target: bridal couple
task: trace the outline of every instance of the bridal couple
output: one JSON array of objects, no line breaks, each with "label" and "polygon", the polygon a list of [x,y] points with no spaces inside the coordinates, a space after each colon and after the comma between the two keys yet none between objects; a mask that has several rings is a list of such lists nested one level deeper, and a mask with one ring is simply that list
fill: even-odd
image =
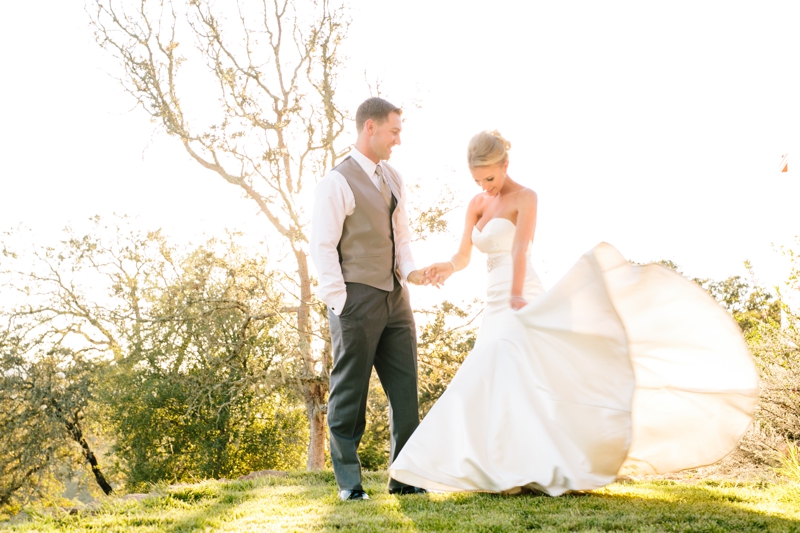
[{"label": "bridal couple", "polygon": [[[571,490],[593,490],[614,481],[619,474],[655,474],[709,465],[733,450],[752,419],[758,392],[755,367],[737,324],[700,286],[659,265],[636,266],[628,262],[611,246],[602,242],[583,256],[551,289],[545,290],[532,267],[529,252],[536,224],[537,195],[508,176],[510,144],[497,131],[477,133],[467,147],[468,170],[481,192],[470,201],[459,249],[450,259],[419,270],[413,260],[404,186],[400,173],[386,162],[401,141],[402,110],[377,97],[363,101],[356,112],[357,140],[351,153],[319,182],[315,193],[310,248],[319,276],[319,296],[328,306],[333,358],[328,409],[331,457],[341,500],[366,500],[357,450],[364,431],[369,380],[373,366],[388,397],[391,434],[389,494],[411,494],[438,491],[478,491],[509,494],[532,491],[556,496]],[[470,263],[473,245],[487,256],[488,283],[484,316],[475,345],[447,389],[420,424],[418,412],[416,331],[406,283],[437,286]]]}]

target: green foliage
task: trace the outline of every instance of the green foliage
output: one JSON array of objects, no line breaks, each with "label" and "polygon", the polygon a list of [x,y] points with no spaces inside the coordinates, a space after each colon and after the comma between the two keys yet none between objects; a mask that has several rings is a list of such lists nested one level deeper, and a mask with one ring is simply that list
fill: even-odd
[{"label": "green foliage", "polygon": [[127,475],[130,490],[138,490],[150,483],[161,480],[172,481],[240,476],[256,470],[297,468],[303,463],[307,432],[304,412],[292,401],[282,401],[274,397],[260,403],[252,401],[237,401],[217,411],[218,404],[225,399],[223,393],[214,398],[216,404],[207,409],[190,411],[189,406],[193,390],[170,383],[170,375],[145,377],[139,390],[127,386],[118,406],[108,409],[116,444],[115,450]]},{"label": "green foliage", "polygon": [[[781,315],[781,305],[779,300],[764,287],[757,282],[751,265],[748,260],[743,263],[749,274],[749,280],[737,274],[720,281],[707,278],[690,278],[705,289],[712,296],[732,315],[746,335],[754,332],[758,325],[762,323],[779,323]],[[660,260],[655,262],[671,269],[682,275],[681,267],[671,260]]]},{"label": "green foliage", "polygon": [[158,231],[144,234],[129,230],[122,220],[108,226],[96,218],[90,231],[81,236],[68,228],[59,246],[24,249],[27,239],[7,234],[0,283],[7,306],[0,311],[4,324],[0,333],[0,503],[41,486],[46,477],[69,471],[79,451],[102,487],[103,479],[98,458],[88,444],[96,438],[112,442],[114,468],[126,474],[131,487],[153,482],[242,475],[254,470],[296,468],[303,462],[308,435],[303,405],[296,397],[295,331],[284,318],[295,311],[284,306],[266,258],[238,244],[235,234],[224,240],[211,240],[187,250],[171,245]]},{"label": "green foliage", "polygon": [[238,476],[254,470],[299,467],[307,439],[303,411],[285,381],[287,347],[282,338],[292,335],[282,324],[280,301],[276,299],[265,258],[249,254],[235,243],[210,241],[186,255],[162,247],[159,271],[174,274],[146,287],[148,314],[140,326],[137,342],[127,357],[111,366],[105,396],[106,412],[117,442],[115,449],[133,485],[159,480],[181,480]]},{"label": "green foliage", "polygon": [[702,280],[695,280],[705,289],[722,305],[728,310],[740,326],[745,334],[752,332],[760,323],[780,323],[780,303],[778,299],[764,288],[753,281],[746,280],[740,276],[732,276],[722,281]]}]

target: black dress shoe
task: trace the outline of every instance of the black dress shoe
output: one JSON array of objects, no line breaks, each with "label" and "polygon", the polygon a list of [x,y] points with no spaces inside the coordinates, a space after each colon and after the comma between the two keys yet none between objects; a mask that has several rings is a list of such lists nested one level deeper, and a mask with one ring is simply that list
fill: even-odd
[{"label": "black dress shoe", "polygon": [[362,490],[340,490],[338,494],[339,499],[343,501],[358,500],[368,500],[369,498],[368,494]]},{"label": "black dress shoe", "polygon": [[429,492],[426,489],[418,487],[410,486],[404,486],[402,487],[390,488],[388,492],[391,494],[405,495],[414,494],[425,494]]}]

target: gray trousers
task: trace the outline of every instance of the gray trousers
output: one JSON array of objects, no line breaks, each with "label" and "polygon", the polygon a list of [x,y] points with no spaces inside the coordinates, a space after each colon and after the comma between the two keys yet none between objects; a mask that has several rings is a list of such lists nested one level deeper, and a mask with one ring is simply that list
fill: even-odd
[{"label": "gray trousers", "polygon": [[[373,365],[388,397],[391,438],[390,462],[394,460],[419,423],[418,403],[416,330],[407,289],[396,284],[394,291],[388,292],[363,284],[348,282],[346,303],[339,317],[329,310],[329,320],[333,352],[333,368],[331,373],[328,412],[331,457],[338,486],[342,490],[361,490],[361,466],[357,451],[366,426],[365,416],[370,377]],[[403,483],[390,479],[389,488],[403,487]]]}]

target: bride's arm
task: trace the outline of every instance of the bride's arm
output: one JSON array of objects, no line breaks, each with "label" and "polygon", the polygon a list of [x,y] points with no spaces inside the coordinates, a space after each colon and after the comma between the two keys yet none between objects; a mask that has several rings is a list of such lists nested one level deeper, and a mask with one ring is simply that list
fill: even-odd
[{"label": "bride's arm", "polygon": [[527,189],[521,191],[517,199],[518,205],[516,228],[512,250],[513,272],[511,295],[511,308],[516,309],[523,308],[526,304],[523,295],[523,291],[526,269],[528,248],[533,239],[535,230],[537,209],[537,196],[534,191]]},{"label": "bride's arm", "polygon": [[446,279],[456,271],[461,270],[467,267],[470,261],[472,249],[472,231],[479,217],[481,195],[477,195],[470,202],[468,206],[462,238],[457,252],[452,257],[450,261],[433,264],[426,269],[429,282],[437,286],[441,285]]}]

